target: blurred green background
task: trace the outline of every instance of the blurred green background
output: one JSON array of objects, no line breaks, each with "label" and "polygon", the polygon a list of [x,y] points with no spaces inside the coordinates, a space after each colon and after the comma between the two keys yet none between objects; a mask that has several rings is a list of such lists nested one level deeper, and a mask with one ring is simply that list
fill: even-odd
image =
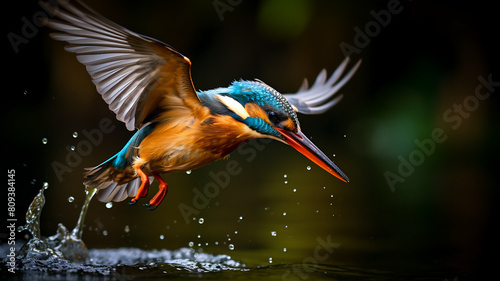
[{"label": "blurred green background", "polygon": [[[91,203],[83,239],[90,248],[127,247],[175,249],[192,245],[197,250],[215,254],[224,253],[250,265],[299,263],[314,255],[319,239],[337,244],[336,250],[317,262],[385,270],[445,270],[457,276],[486,273],[495,269],[489,254],[496,254],[498,231],[494,230],[497,190],[494,183],[499,137],[497,127],[498,98],[495,91],[483,100],[473,98],[482,77],[500,81],[498,70],[498,22],[494,8],[485,1],[438,3],[434,1],[175,1],[105,1],[87,0],[88,4],[108,18],[132,30],[164,41],[191,59],[194,85],[199,90],[229,85],[235,79],[261,79],[282,93],[297,91],[304,77],[312,82],[323,67],[331,74],[344,58],[343,45],[356,48],[350,63],[363,59],[360,69],[343,90],[344,100],[322,116],[299,116],[303,130],[352,180],[346,185],[325,172],[291,148],[276,142],[247,144],[229,158],[193,171],[163,176],[171,188],[160,208],[153,212],[146,211],[140,204],[131,207],[125,202],[116,203],[110,208],[97,201]],[[16,52],[5,34],[14,33],[21,35],[25,17],[28,21],[41,9],[35,0],[7,4],[3,47],[7,61],[4,78],[2,148],[7,157],[3,162],[5,169],[16,169],[16,215],[21,223],[27,207],[45,181],[49,184],[46,194],[47,202],[42,215],[41,233],[46,236],[55,234],[58,222],[73,228],[84,198],[82,179],[83,168],[97,165],[120,150],[131,135],[102,101],[84,68],[73,55],[63,50],[64,44],[50,39],[46,27],[37,27]],[[209,203],[186,221],[179,206],[193,206],[196,192],[213,180],[208,174],[225,171],[228,161],[236,161],[241,170]],[[82,132],[99,129],[99,122],[108,117],[114,125],[81,161],[58,179],[52,165],[57,162],[67,166],[68,147],[77,146],[88,139]],[[432,138],[435,129],[441,129],[446,139],[425,155],[414,142]],[[402,158],[409,161],[418,162],[413,171],[403,176],[398,171]],[[391,184],[386,180],[387,171],[402,177]],[[377,16],[385,19],[384,26],[375,23]],[[394,12],[387,16],[388,4]],[[154,185],[149,196],[157,191]]]}]

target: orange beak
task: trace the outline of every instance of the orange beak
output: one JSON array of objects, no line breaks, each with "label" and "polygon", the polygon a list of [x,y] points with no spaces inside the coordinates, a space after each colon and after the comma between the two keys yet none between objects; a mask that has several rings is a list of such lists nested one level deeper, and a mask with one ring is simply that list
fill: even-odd
[{"label": "orange beak", "polygon": [[345,182],[349,182],[348,178],[327,156],[318,148],[300,131],[296,133],[292,132],[286,131],[282,129],[274,127],[277,130],[284,136],[286,143],[290,145],[302,154],[308,158],[323,169],[341,180]]}]

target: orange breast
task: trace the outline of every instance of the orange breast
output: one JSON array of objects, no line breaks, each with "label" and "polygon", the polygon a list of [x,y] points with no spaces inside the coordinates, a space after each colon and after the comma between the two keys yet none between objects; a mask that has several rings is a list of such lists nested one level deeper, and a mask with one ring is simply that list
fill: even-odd
[{"label": "orange breast", "polygon": [[215,116],[208,114],[203,119],[197,119],[191,117],[170,119],[159,123],[155,128],[152,133],[145,138],[139,147],[138,154],[140,158],[136,164],[140,164],[144,172],[148,173],[165,173],[177,171],[185,171],[195,169],[222,158],[231,152],[244,142],[253,137],[253,131],[242,123],[235,120],[229,116]]}]

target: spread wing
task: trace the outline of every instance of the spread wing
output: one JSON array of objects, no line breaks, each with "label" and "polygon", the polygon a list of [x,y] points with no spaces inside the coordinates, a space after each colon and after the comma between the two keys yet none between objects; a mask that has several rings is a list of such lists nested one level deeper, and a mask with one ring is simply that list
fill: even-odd
[{"label": "spread wing", "polygon": [[65,49],[76,54],[78,61],[85,65],[99,93],[116,115],[117,119],[125,123],[128,130],[139,128],[145,123],[154,119],[161,110],[168,96],[175,95],[187,105],[199,104],[199,100],[192,82],[191,73],[191,64],[188,58],[184,56],[169,46],[157,40],[140,35],[116,24],[79,2],[70,3],[66,0],[56,0],[60,7],[55,7],[47,2],[41,2],[45,9],[55,15],[54,19],[49,19],[47,25],[57,31],[51,34],[52,38],[69,43]]},{"label": "spread wing", "polygon": [[338,91],[341,88],[349,81],[359,67],[361,60],[358,61],[340,81],[339,80],[342,76],[350,60],[347,56],[328,80],[325,68],[320,72],[313,85],[308,89],[308,80],[304,78],[304,82],[296,94],[284,94],[284,95],[290,103],[296,107],[299,113],[308,114],[321,114],[328,110],[340,101],[342,97],[342,95],[330,100]]}]

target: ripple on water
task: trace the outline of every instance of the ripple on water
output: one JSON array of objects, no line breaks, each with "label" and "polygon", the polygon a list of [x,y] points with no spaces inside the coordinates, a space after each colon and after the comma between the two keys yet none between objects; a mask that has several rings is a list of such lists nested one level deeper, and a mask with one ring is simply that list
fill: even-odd
[{"label": "ripple on water", "polygon": [[[141,268],[147,272],[155,271],[161,269],[167,273],[177,272],[194,273],[203,273],[224,271],[228,270],[235,271],[247,271],[244,264],[234,260],[229,255],[214,255],[206,253],[199,253],[190,248],[183,248],[176,250],[144,250],[136,248],[120,248],[116,249],[89,249],[90,262],[82,264],[75,263],[59,258],[53,256],[49,256],[44,258],[26,258],[17,260],[16,271],[24,272],[28,271],[32,272],[37,271],[41,273],[57,273],[66,274],[79,273],[103,275],[114,275],[127,269]],[[2,263],[8,262],[4,259]]]}]

